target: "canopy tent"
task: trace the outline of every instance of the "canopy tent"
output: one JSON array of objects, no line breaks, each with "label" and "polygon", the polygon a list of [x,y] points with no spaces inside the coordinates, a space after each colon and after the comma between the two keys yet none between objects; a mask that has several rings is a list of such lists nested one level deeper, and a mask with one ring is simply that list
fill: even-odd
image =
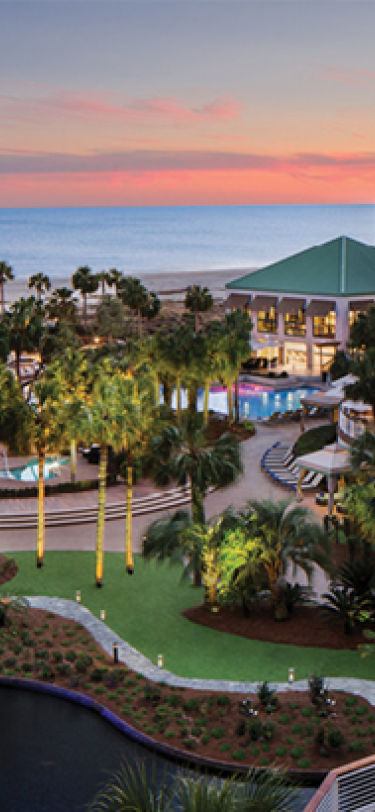
[{"label": "canopy tent", "polygon": [[333,511],[334,503],[334,492],[337,479],[341,474],[346,473],[351,470],[350,457],[349,451],[344,447],[338,443],[334,443],[325,447],[318,451],[308,454],[296,458],[295,462],[301,470],[301,474],[299,478],[300,483],[306,471],[312,471],[323,474],[327,477],[329,494],[328,509],[330,515]]}]

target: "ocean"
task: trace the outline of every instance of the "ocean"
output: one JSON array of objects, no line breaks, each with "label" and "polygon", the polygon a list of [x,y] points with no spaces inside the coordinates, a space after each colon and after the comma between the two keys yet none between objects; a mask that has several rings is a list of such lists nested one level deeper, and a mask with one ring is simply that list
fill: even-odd
[{"label": "ocean", "polygon": [[162,207],[8,209],[0,209],[0,259],[11,264],[17,280],[25,280],[33,273],[44,272],[53,280],[68,279],[80,265],[89,265],[94,272],[114,267],[130,275],[172,274],[174,286],[178,285],[178,274],[233,269],[243,271],[260,267],[316,244],[344,235],[373,245],[375,241],[375,204],[357,205],[266,205]]}]

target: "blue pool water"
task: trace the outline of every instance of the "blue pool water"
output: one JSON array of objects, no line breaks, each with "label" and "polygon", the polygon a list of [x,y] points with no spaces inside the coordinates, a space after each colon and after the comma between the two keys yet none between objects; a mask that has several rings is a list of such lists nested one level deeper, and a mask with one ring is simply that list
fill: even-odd
[{"label": "blue pool water", "polygon": [[[300,408],[301,398],[315,391],[314,387],[292,388],[277,390],[269,386],[241,382],[239,386],[239,409],[241,418],[257,419],[267,417],[277,411],[282,413]],[[213,386],[210,391],[209,400],[209,409],[221,414],[228,414],[228,403],[227,390],[221,386]],[[199,390],[197,403],[198,411],[203,411],[204,390]],[[186,408],[187,404],[186,392],[182,392],[181,402],[182,408]],[[175,396],[172,401],[172,406],[176,408]]]},{"label": "blue pool water", "polygon": [[[4,469],[0,471],[0,478],[12,479],[25,482],[38,482],[38,461],[34,460],[21,467],[18,467],[10,469]],[[49,480],[58,476],[59,470],[59,466],[66,463],[67,459],[57,458],[46,459],[44,466],[44,480]]]}]

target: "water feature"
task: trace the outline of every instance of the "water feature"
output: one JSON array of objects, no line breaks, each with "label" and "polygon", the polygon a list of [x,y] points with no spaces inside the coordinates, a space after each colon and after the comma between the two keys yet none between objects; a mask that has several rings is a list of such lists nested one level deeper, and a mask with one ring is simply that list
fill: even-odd
[{"label": "water feature", "polygon": [[[36,460],[32,461],[21,467],[9,468],[6,458],[6,454],[3,453],[5,467],[0,472],[0,478],[12,479],[29,483],[38,481],[38,461]],[[48,480],[56,478],[60,471],[60,466],[68,461],[63,458],[51,458],[45,460],[43,474],[44,480]]]},{"label": "water feature", "polygon": [[[81,812],[99,788],[119,766],[121,762],[144,762],[150,775],[154,769],[156,779],[160,781],[165,773],[172,781],[179,769],[166,759],[153,754],[147,749],[130,740],[106,721],[90,710],[62,699],[22,689],[0,686],[0,717],[1,721],[0,760],[1,809],[8,812]],[[312,789],[304,789],[294,812],[301,812],[313,793]]]},{"label": "water feature", "polygon": [[[239,409],[241,418],[254,419],[268,417],[276,411],[283,412],[300,408],[301,398],[317,390],[313,387],[288,388],[282,390],[273,388],[272,385],[263,385],[240,382],[239,387]],[[227,391],[225,387],[217,385],[210,388],[209,401],[209,409],[221,414],[228,414],[228,402]],[[204,393],[201,388],[198,392],[197,405],[197,410],[202,412]],[[186,391],[181,392],[181,403],[183,409],[187,407],[187,398]],[[176,408],[176,399],[174,394],[171,405]]]}]

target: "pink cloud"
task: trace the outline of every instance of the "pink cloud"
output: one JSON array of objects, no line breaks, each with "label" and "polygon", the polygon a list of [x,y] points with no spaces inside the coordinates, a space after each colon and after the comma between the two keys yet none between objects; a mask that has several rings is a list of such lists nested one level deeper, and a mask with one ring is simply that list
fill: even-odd
[{"label": "pink cloud", "polygon": [[179,123],[213,121],[217,122],[235,119],[239,116],[242,105],[233,99],[223,96],[207,101],[198,106],[192,106],[182,100],[166,96],[157,96],[150,98],[127,99],[110,92],[74,91],[58,88],[29,85],[22,87],[16,85],[13,94],[0,94],[0,117],[3,123],[12,121],[33,122],[63,118],[67,120],[84,120],[107,123],[122,122],[146,123],[158,121],[166,123]]},{"label": "pink cloud", "polygon": [[375,83],[375,72],[367,71],[360,69],[350,69],[339,66],[323,66],[317,69],[316,73],[319,77],[338,83],[354,85],[370,86]]}]

